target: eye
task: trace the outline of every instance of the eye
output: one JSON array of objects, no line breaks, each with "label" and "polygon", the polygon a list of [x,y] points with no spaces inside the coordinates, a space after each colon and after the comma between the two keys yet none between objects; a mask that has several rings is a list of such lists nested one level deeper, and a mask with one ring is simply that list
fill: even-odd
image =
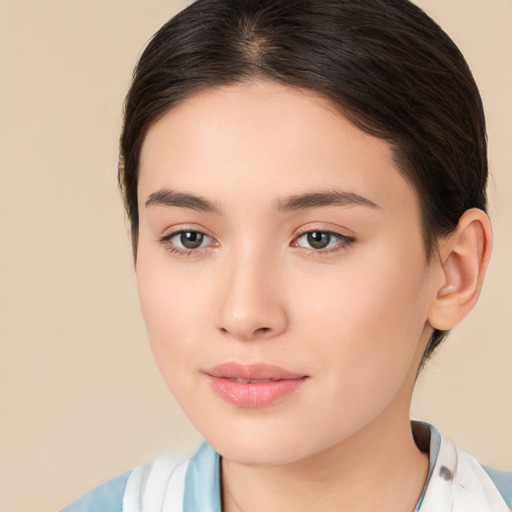
[{"label": "eye", "polygon": [[329,231],[314,230],[306,232],[297,237],[293,245],[296,246],[317,251],[333,250],[347,246],[354,242],[354,238],[343,235],[342,234]]},{"label": "eye", "polygon": [[177,235],[172,238],[177,238],[182,246],[187,249],[195,249],[199,248],[208,237],[202,233],[195,231],[183,231]]},{"label": "eye", "polygon": [[165,244],[172,251],[183,253],[189,253],[202,248],[209,246],[213,244],[213,239],[204,233],[196,230],[179,230],[181,231],[174,232],[161,238],[161,242]]}]

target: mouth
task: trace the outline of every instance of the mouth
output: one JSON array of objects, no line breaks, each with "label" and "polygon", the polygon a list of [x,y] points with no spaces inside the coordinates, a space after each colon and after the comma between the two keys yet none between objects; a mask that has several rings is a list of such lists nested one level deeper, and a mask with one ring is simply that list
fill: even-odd
[{"label": "mouth", "polygon": [[233,378],[229,378],[228,380],[230,380],[234,382],[247,383],[258,383],[275,382],[283,379],[258,379],[260,380],[254,379],[253,379]]},{"label": "mouth", "polygon": [[230,362],[219,365],[205,371],[206,376],[213,391],[223,400],[240,408],[259,408],[268,406],[287,397],[298,391],[309,377],[308,375],[289,371],[280,367],[261,363],[257,364],[245,365]]}]

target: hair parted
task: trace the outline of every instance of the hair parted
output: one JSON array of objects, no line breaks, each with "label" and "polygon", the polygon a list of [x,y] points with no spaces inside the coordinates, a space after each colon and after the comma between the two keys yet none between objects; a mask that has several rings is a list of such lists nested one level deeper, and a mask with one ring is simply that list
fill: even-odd
[{"label": "hair parted", "polygon": [[[125,104],[124,126],[121,137],[119,182],[130,223],[134,255],[136,259],[139,226],[137,192],[140,153],[148,128],[172,107],[201,90],[259,79],[273,80],[292,86],[312,90],[326,98],[342,114],[362,130],[390,142],[398,168],[414,188],[419,199],[423,237],[427,259],[431,257],[438,238],[447,235],[455,229],[462,214],[469,208],[486,209],[487,147],[484,113],[479,92],[465,59],[448,35],[419,8],[407,0],[197,0],[165,24],[150,41],[137,64]],[[447,332],[435,330],[425,354],[425,360],[444,338]]]}]

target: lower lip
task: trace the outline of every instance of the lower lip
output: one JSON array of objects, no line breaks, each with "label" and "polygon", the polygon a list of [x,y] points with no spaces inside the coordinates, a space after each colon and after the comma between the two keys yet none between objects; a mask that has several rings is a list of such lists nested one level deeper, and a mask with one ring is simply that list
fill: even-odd
[{"label": "lower lip", "polygon": [[208,376],[210,384],[214,392],[224,400],[229,403],[241,408],[259,408],[268,406],[289,395],[299,390],[307,378],[286,379],[268,382],[251,383],[239,382],[226,378]]}]

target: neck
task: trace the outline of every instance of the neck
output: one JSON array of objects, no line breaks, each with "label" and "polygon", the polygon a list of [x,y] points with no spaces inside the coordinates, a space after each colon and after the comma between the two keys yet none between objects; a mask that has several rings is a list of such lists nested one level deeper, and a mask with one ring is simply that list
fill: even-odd
[{"label": "neck", "polygon": [[365,512],[372,510],[399,512],[411,512],[420,496],[428,471],[428,456],[420,452],[414,443],[408,417],[398,423],[375,420],[350,438],[335,446],[302,460],[279,466],[247,466],[222,459],[223,512],[274,512],[286,510],[302,511],[319,510],[326,512],[344,510],[352,512]]}]

